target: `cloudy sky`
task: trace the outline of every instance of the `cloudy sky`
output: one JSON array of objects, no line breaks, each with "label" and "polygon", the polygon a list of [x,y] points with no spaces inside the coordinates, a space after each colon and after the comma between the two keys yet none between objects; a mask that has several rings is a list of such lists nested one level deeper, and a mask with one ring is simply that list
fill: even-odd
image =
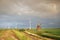
[{"label": "cloudy sky", "polygon": [[[23,23],[23,26],[27,26],[28,28],[29,24],[29,19],[31,19],[32,23],[31,22],[32,26],[36,27],[34,26],[37,26],[35,25],[39,23],[43,25],[40,26],[45,27],[60,27],[60,0],[0,0],[0,27],[9,26],[13,26],[11,25],[17,26],[17,24],[22,25]],[[20,25],[19,27],[21,27]],[[7,24],[8,24],[8,25],[7,26]]]}]

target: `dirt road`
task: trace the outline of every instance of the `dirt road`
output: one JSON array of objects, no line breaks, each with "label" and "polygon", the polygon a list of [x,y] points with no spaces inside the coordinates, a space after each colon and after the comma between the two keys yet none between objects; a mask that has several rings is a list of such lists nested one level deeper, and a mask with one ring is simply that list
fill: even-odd
[{"label": "dirt road", "polygon": [[10,30],[7,30],[3,32],[2,35],[1,37],[0,35],[0,40],[19,40],[14,33]]}]

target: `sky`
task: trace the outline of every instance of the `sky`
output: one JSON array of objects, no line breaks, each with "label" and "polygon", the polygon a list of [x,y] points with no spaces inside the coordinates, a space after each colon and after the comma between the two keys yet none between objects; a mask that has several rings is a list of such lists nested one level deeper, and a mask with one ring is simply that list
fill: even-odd
[{"label": "sky", "polygon": [[31,24],[32,28],[36,27],[37,24],[41,24],[41,27],[44,28],[52,28],[50,27],[56,28],[60,27],[60,0],[0,0],[0,28],[7,28],[8,26],[13,28],[17,26],[19,27],[17,28],[28,28],[30,26],[29,23],[30,25],[29,21],[31,21]]}]

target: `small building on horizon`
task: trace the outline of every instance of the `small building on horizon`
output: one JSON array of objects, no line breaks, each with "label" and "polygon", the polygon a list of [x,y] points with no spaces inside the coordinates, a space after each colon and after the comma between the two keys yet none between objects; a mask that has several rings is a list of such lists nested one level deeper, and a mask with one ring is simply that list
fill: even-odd
[{"label": "small building on horizon", "polygon": [[38,23],[36,27],[37,31],[40,31],[41,29],[41,25],[39,24]]}]

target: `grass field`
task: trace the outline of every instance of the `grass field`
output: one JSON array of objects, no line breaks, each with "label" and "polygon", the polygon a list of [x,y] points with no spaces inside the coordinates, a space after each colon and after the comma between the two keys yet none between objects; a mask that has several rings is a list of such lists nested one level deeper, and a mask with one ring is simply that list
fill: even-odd
[{"label": "grass field", "polygon": [[60,36],[60,28],[50,28],[52,29],[48,28],[49,29],[44,28],[46,29],[41,29],[40,32],[39,32],[35,29],[29,30],[28,31],[33,33],[43,33],[41,32],[49,33],[55,35]]},{"label": "grass field", "polygon": [[27,30],[30,32],[36,34],[40,36],[51,38],[53,38],[59,40],[60,40],[60,28],[49,28],[47,29],[46,27],[45,29],[41,29],[40,31],[35,30],[37,29]]},{"label": "grass field", "polygon": [[52,29],[41,29],[47,33],[49,33],[55,35],[60,36],[60,28],[54,28],[56,29],[50,28]]}]

